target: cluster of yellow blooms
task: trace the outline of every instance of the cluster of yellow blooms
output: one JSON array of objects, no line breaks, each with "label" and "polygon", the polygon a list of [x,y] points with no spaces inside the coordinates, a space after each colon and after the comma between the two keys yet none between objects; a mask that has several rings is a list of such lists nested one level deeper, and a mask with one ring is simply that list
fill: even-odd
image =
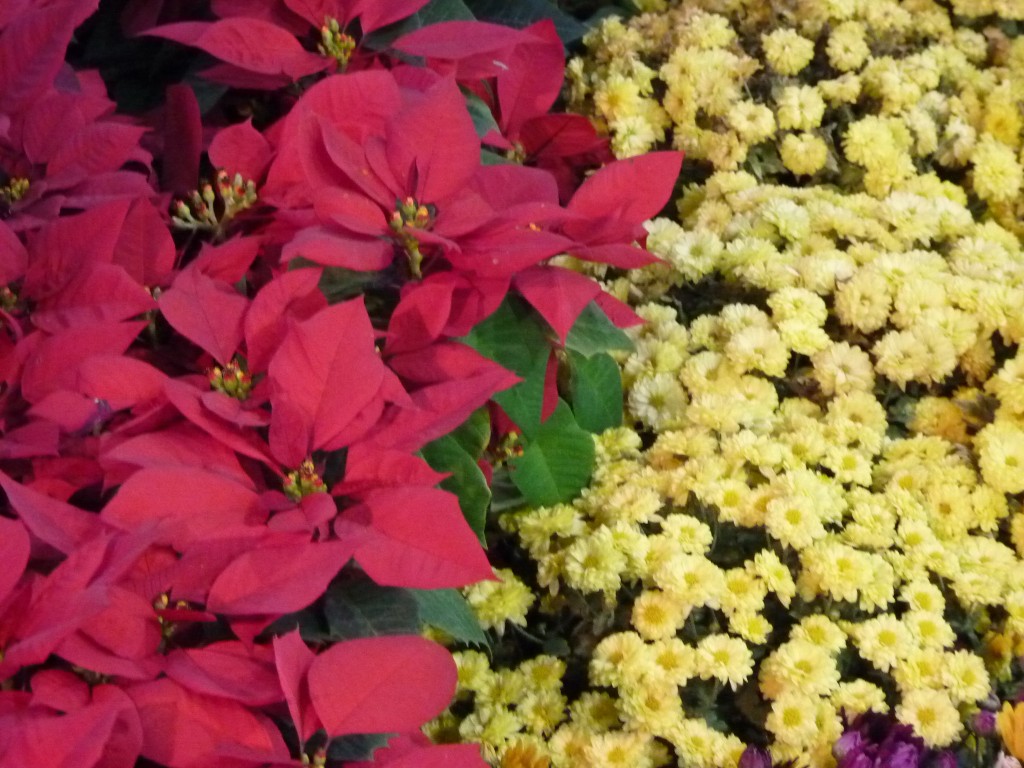
[{"label": "cluster of yellow blooms", "polygon": [[[735,767],[748,739],[768,745],[774,761],[833,767],[832,746],[843,731],[842,713],[890,712],[935,748],[953,746],[966,737],[964,723],[1010,674],[1011,660],[1024,652],[1024,350],[1023,156],[1024,38],[1009,39],[997,26],[961,25],[972,17],[1024,18],[1020,0],[953,0],[953,11],[932,0],[692,0],[670,9],[664,0],[637,0],[644,13],[627,23],[611,17],[588,38],[589,54],[570,63],[571,98],[606,126],[621,157],[672,143],[707,173],[678,199],[678,218],[650,221],[647,247],[665,262],[624,276],[597,270],[608,291],[635,305],[647,323],[632,333],[636,349],[621,356],[628,426],[601,435],[592,485],[573,503],[506,514],[500,522],[535,562],[541,614],[579,616],[570,656],[588,662],[582,694],[567,703],[562,690],[563,661],[543,655],[512,670],[493,670],[476,651],[458,654],[463,701],[434,724],[435,733],[482,742],[494,764],[506,768]],[[525,586],[508,573],[505,603],[469,591],[488,627],[526,620]]]},{"label": "cluster of yellow blooms", "polygon": [[[586,38],[589,54],[569,63],[571,104],[593,114],[610,132],[616,154],[628,157],[668,143],[687,152],[688,162],[706,162],[716,170],[751,169],[762,179],[781,173],[882,197],[909,186],[922,165],[965,176],[964,187],[986,203],[995,218],[1008,226],[1024,213],[1019,194],[1024,183],[1021,136],[1024,89],[1024,38],[1008,38],[997,25],[963,27],[944,5],[934,0],[801,0],[790,2],[751,2],[747,0],[691,0],[667,9],[664,0],[638,3],[650,10],[627,23],[612,16]],[[954,11],[961,16],[983,16],[998,11],[1005,18],[1024,18],[1024,4],[1017,0],[959,0]]]}]

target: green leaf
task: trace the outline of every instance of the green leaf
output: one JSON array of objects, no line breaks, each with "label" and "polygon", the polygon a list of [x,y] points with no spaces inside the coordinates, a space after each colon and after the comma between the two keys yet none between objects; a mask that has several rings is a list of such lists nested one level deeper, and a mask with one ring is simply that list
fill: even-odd
[{"label": "green leaf", "polygon": [[543,403],[545,376],[547,365],[547,358],[535,360],[533,367],[520,374],[524,380],[510,388],[495,394],[493,399],[519,427],[524,435],[530,436],[536,433],[540,426]]},{"label": "green leaf", "polygon": [[461,425],[450,434],[475,460],[481,457],[491,438],[491,424],[489,412],[485,406],[476,411]]},{"label": "green leaf", "polygon": [[417,617],[417,602],[406,589],[379,586],[365,577],[355,580],[337,581],[329,587],[324,598],[324,610],[330,638],[336,640],[399,634],[416,634],[421,630]]},{"label": "green leaf", "polygon": [[523,301],[515,297],[507,297],[495,312],[479,324],[461,341],[523,378],[522,382],[497,394],[493,398],[528,436],[539,427],[546,367],[551,348],[545,325],[538,315]]},{"label": "green leaf", "polygon": [[488,149],[481,149],[481,165],[496,165],[509,164],[512,162],[503,155]]},{"label": "green leaf", "polygon": [[595,457],[594,438],[577,424],[569,406],[560,399],[556,410],[526,443],[523,454],[509,461],[511,479],[532,506],[544,506],[570,500],[586,486],[592,473]]},{"label": "green leaf", "polygon": [[615,326],[595,302],[590,302],[581,313],[567,335],[565,347],[586,356],[610,350],[632,350],[634,346],[628,335]]},{"label": "green leaf", "polygon": [[496,514],[526,506],[527,502],[525,498],[513,481],[507,468],[502,465],[494,469],[491,485],[492,500],[491,505],[492,512]]},{"label": "green leaf", "polygon": [[453,436],[447,435],[433,441],[422,448],[423,457],[435,471],[451,473],[449,477],[440,483],[440,487],[457,495],[462,513],[484,547],[486,547],[485,528],[488,508],[491,495],[486,479],[473,456],[463,448]]},{"label": "green leaf", "polygon": [[487,639],[475,615],[463,596],[456,589],[420,590],[409,590],[417,603],[419,620],[424,624],[441,630],[461,642],[482,646],[488,646]]},{"label": "green leaf", "polygon": [[332,739],[327,748],[327,756],[332,761],[366,761],[371,760],[374,752],[386,745],[394,734],[354,734]]},{"label": "green leaf", "polygon": [[623,401],[621,374],[618,364],[606,353],[599,353],[588,357],[569,349],[570,375],[569,388],[573,411],[577,422],[581,427],[593,433],[598,434],[609,428],[621,426],[622,421]]},{"label": "green leaf", "polygon": [[554,23],[559,36],[565,45],[581,38],[586,31],[586,27],[574,17],[563,11],[554,3],[547,0],[482,0],[467,0],[468,7],[478,19],[508,26],[520,28],[525,27],[540,20],[550,18]]},{"label": "green leaf", "polygon": [[479,96],[467,91],[463,91],[467,106],[468,111],[473,121],[477,134],[481,139],[491,131],[500,132],[499,127],[495,120],[490,108]]}]

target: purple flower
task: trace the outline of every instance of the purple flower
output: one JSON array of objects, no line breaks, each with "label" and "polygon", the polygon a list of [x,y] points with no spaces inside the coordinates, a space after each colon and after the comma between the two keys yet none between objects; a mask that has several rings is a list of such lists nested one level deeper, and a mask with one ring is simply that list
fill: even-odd
[{"label": "purple flower", "polygon": [[739,768],[772,768],[772,763],[767,751],[761,748],[753,746],[747,746],[741,756],[738,764]]},{"label": "purple flower", "polygon": [[910,726],[897,722],[887,715],[868,712],[857,717],[833,746],[833,754],[837,760],[837,768],[956,768],[956,760],[951,752],[944,750],[935,750],[928,748],[920,737],[916,736]]}]

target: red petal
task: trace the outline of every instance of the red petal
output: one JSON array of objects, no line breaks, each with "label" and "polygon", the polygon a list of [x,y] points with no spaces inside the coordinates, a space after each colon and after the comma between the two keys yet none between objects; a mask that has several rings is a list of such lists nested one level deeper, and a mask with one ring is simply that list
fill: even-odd
[{"label": "red petal", "polygon": [[208,277],[233,285],[243,278],[258,254],[261,243],[257,237],[236,237],[216,246],[204,242],[197,257],[190,267],[204,274]]},{"label": "red petal", "polygon": [[455,496],[439,489],[411,487],[373,490],[363,495],[362,503],[349,508],[335,527],[342,540],[346,531],[358,532],[349,521],[368,514],[371,525],[354,555],[371,579],[384,586],[399,586],[425,589],[462,586],[493,577],[486,555],[462,515]]},{"label": "red petal", "polygon": [[412,283],[405,289],[389,323],[386,353],[392,355],[422,347],[439,338],[450,315],[452,295],[454,286],[449,283]]},{"label": "red petal", "polygon": [[57,294],[48,299],[40,300],[32,314],[32,322],[40,329],[52,333],[89,323],[114,322],[127,319],[153,309],[156,305],[149,293],[129,276],[123,267],[112,264],[94,263],[86,266]]},{"label": "red petal", "polygon": [[394,636],[352,640],[334,645],[313,661],[308,673],[309,689],[313,705],[329,736],[363,733],[382,733],[413,730],[441,712],[450,702],[457,679],[455,663],[447,650],[433,642],[417,636]]},{"label": "red petal", "polygon": [[28,254],[24,246],[7,224],[0,220],[0,283],[6,285],[21,277],[27,268],[28,260]]},{"label": "red petal", "polygon": [[146,325],[139,322],[125,323],[101,323],[85,325],[65,330],[42,340],[25,363],[22,376],[22,395],[30,402],[36,402],[51,392],[66,388],[73,379],[75,369],[85,360],[93,355],[107,353],[122,354]]},{"label": "red petal", "polygon": [[210,144],[208,152],[211,161],[215,168],[224,170],[232,177],[239,172],[245,180],[259,181],[263,176],[269,163],[272,152],[270,145],[260,132],[253,128],[250,120],[230,126],[219,131]]},{"label": "red petal", "polygon": [[187,543],[218,535],[238,526],[261,523],[258,496],[251,490],[220,475],[198,469],[157,468],[141,470],[130,477],[102,510],[101,519],[122,529],[133,529],[152,521],[165,521],[168,526],[168,533],[181,551]]},{"label": "red petal", "polygon": [[262,288],[253,300],[244,322],[248,366],[250,371],[256,372],[265,370],[287,330],[287,319],[290,317],[300,321],[308,319],[327,306],[327,300],[317,287],[323,270],[306,268],[291,270],[276,278]]},{"label": "red petal", "polygon": [[479,744],[418,745],[399,751],[395,750],[392,742],[387,748],[374,752],[374,761],[350,763],[349,768],[486,768],[489,764],[481,757]]},{"label": "red petal", "polygon": [[149,129],[139,126],[107,122],[88,125],[79,130],[69,139],[65,141],[47,166],[47,173],[52,176],[61,173],[71,173],[83,176],[118,170],[139,153],[139,141]]},{"label": "red petal", "polygon": [[167,657],[165,673],[169,677],[193,692],[235,700],[252,707],[261,707],[284,700],[277,676],[268,648],[255,647],[251,650],[237,640],[214,643],[199,649],[174,649]]},{"label": "red petal", "polygon": [[166,89],[166,103],[163,113],[163,125],[164,151],[161,172],[161,188],[166,191],[180,193],[196,187],[199,175],[200,156],[203,146],[202,125],[200,108],[193,89],[186,84],[172,84]]},{"label": "red petal", "polygon": [[119,745],[120,749],[108,753],[108,743],[116,729],[133,731],[138,734],[138,718],[130,701],[124,694],[105,697],[102,703],[93,704],[63,716],[27,718],[19,723],[13,738],[0,763],[4,767],[45,765],[81,768],[129,768],[138,757],[138,747],[131,755],[132,744],[126,740]]},{"label": "red petal", "polygon": [[307,673],[315,657],[302,640],[298,629],[274,638],[273,645],[279,681],[288,705],[289,712],[303,742],[309,739],[320,727],[311,704],[307,678]]},{"label": "red petal", "polygon": [[545,266],[538,266],[520,272],[513,279],[513,284],[526,299],[544,318],[558,335],[560,341],[563,345],[568,333],[580,313],[601,291],[600,286],[591,278],[564,268]]},{"label": "red petal", "polygon": [[75,389],[91,397],[106,400],[112,410],[121,410],[162,397],[167,376],[149,364],[131,357],[101,354],[90,357],[78,368]]},{"label": "red petal", "polygon": [[292,326],[270,363],[268,375],[272,388],[272,414],[270,441],[273,452],[286,466],[295,467],[315,449],[335,450],[345,445],[346,431],[358,418],[361,412],[376,396],[384,377],[384,366],[373,345],[374,333],[361,299],[330,306],[308,320]]},{"label": "red petal", "polygon": [[106,528],[95,515],[59,500],[49,497],[16,482],[5,474],[0,473],[0,481],[9,503],[30,532],[36,537],[63,553],[69,554],[88,540],[93,538]]},{"label": "red petal", "polygon": [[198,22],[183,22],[150,29],[145,34],[161,37],[199,48],[221,60],[250,71],[262,74],[283,74],[294,80],[326,69],[330,62],[325,58],[306,51],[292,34],[270,22],[255,18],[235,17],[210,23]]},{"label": "red petal", "polygon": [[20,579],[28,562],[30,551],[30,542],[28,534],[23,524],[17,520],[0,517],[0,560],[3,564],[0,574],[0,604],[6,598]]},{"label": "red petal", "polygon": [[348,543],[339,541],[311,543],[303,536],[296,537],[283,534],[270,540],[287,543],[261,545],[258,549],[243,554],[231,563],[217,578],[210,590],[206,608],[214,613],[233,614],[285,614],[302,609],[322,595],[330,582],[351,556],[352,548]]},{"label": "red petal", "polygon": [[268,753],[280,753],[282,744],[278,730],[270,721],[251,712],[249,708],[228,699],[206,696],[188,691],[172,680],[166,678],[125,689],[136,705],[145,735],[142,751],[144,757],[170,768],[194,768],[199,764],[237,767],[238,763],[213,760],[221,746],[238,745]]},{"label": "red petal", "polygon": [[222,364],[228,363],[237,349],[243,335],[242,325],[244,314],[249,304],[248,300],[226,283],[211,279],[193,267],[182,272],[175,280],[171,288],[160,297],[160,309],[166,319],[176,330],[206,351]]},{"label": "red petal", "polygon": [[[165,285],[173,269],[176,256],[175,246],[169,230],[155,206],[147,198],[138,198],[133,202],[121,228],[113,256],[114,263],[122,265],[138,284],[151,287]],[[190,184],[195,185],[194,179]]]},{"label": "red petal", "polygon": [[[651,153],[614,162],[597,171],[582,184],[574,195],[568,206],[570,210],[595,218],[613,217],[631,225],[638,225],[656,215],[669,199],[679,174],[682,160],[682,153],[664,151]],[[631,190],[632,194],[623,194],[623,190]]]},{"label": "red petal", "polygon": [[99,459],[106,469],[113,462],[123,463],[134,468],[200,467],[224,476],[255,491],[253,482],[241,467],[234,452],[199,429],[189,424],[179,423],[165,430],[150,432],[133,437],[104,449]]},{"label": "red petal", "polygon": [[424,98],[400,111],[389,123],[386,130],[387,156],[391,168],[398,180],[412,179],[414,185],[406,190],[420,203],[440,203],[467,184],[479,166],[479,141],[471,118],[465,107],[465,100],[453,80],[443,80],[424,94]]}]

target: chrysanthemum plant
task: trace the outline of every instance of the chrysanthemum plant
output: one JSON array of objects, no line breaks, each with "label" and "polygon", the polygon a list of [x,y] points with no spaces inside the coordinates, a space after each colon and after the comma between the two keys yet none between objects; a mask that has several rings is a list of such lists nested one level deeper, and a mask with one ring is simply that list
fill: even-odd
[{"label": "chrysanthemum plant", "polygon": [[[302,765],[479,766],[478,746],[430,744],[419,727],[449,705],[457,666],[427,630],[480,645],[484,640],[457,588],[495,578],[481,543],[495,473],[509,497],[547,504],[570,498],[588,481],[594,457],[592,432],[617,423],[618,371],[603,354],[638,317],[590,278],[553,262],[566,255],[628,268],[654,259],[635,244],[669,195],[679,168],[678,152],[616,163],[585,118],[549,113],[562,83],[563,47],[550,20],[517,29],[470,19],[463,3],[268,0],[209,3],[211,15],[192,18],[185,3],[59,1],[5,3],[0,15],[0,343],[0,766],[59,765],[94,768]],[[146,106],[144,115],[119,112],[107,89],[127,106]],[[131,91],[148,65],[147,92]],[[456,10],[462,21],[430,26]]]},{"label": "chrysanthemum plant", "polygon": [[1024,512],[1024,246],[1022,241],[1024,46],[1021,4],[986,0],[810,0],[753,3],[729,0],[637,0],[633,18],[611,17],[586,38],[587,54],[568,62],[570,103],[599,121],[619,158],[669,146],[689,153],[674,212],[650,222],[647,247],[665,262],[626,272],[602,264],[583,267],[648,321],[629,332],[636,349],[618,356],[627,393],[625,425],[599,437],[593,481],[572,503],[546,504],[502,516],[503,578],[467,590],[480,622],[511,637],[491,659],[471,650],[460,654],[458,703],[431,725],[438,738],[481,740],[499,765],[875,768],[1015,766],[1024,756],[1024,666]]}]

